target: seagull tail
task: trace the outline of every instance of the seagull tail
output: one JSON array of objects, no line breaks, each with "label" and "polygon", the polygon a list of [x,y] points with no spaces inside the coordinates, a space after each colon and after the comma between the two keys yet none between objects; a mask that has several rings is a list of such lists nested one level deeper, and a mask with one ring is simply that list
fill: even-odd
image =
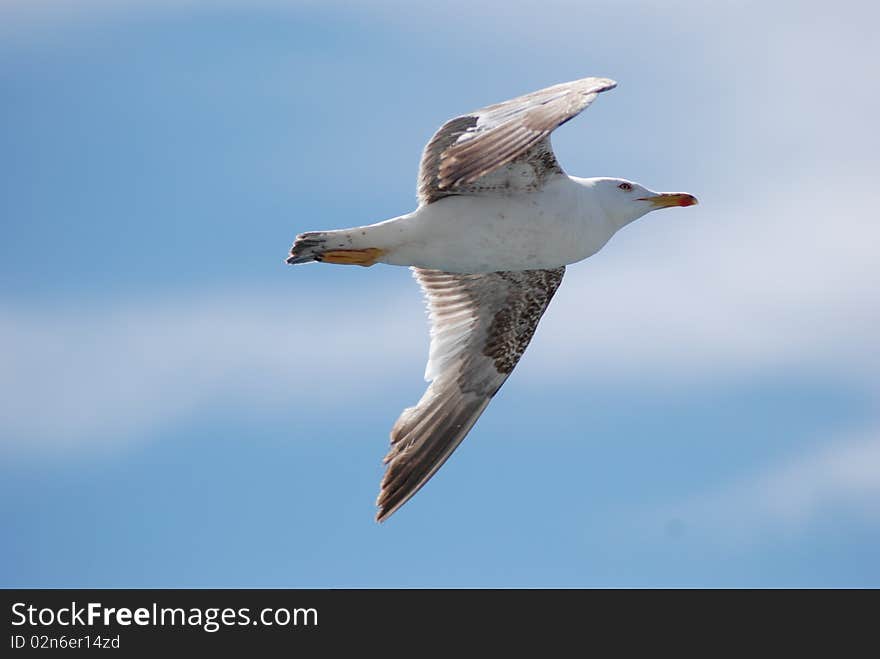
[{"label": "seagull tail", "polygon": [[287,264],[293,265],[315,261],[346,265],[370,266],[376,263],[384,253],[384,249],[373,247],[368,247],[355,244],[352,234],[355,230],[346,230],[319,232],[309,232],[298,235],[286,260]]},{"label": "seagull tail", "polygon": [[296,237],[295,241],[286,260],[286,264],[298,264],[321,260],[321,255],[326,250],[327,232],[308,232],[300,234]]}]

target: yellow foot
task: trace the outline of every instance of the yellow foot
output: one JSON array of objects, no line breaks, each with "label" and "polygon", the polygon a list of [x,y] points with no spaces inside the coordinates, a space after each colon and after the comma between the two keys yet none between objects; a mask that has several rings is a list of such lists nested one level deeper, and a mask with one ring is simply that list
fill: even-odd
[{"label": "yellow foot", "polygon": [[374,248],[369,248],[365,249],[333,250],[326,251],[319,255],[319,260],[326,263],[349,265],[358,265],[366,267],[374,265],[385,250]]}]

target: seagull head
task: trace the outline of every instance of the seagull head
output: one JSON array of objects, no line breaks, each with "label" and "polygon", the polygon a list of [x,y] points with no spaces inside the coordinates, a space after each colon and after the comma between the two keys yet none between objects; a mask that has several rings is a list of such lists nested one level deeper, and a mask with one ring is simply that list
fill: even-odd
[{"label": "seagull head", "polygon": [[625,225],[641,217],[649,212],[663,208],[692,206],[699,202],[693,195],[687,193],[655,192],[635,182],[617,178],[599,178],[590,180],[604,210],[613,221],[621,226]]}]

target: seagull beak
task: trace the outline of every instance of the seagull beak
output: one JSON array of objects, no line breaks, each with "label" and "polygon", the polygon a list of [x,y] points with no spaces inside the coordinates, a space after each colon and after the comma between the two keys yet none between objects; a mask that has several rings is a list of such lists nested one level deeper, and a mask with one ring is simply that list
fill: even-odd
[{"label": "seagull beak", "polygon": [[651,197],[640,198],[639,200],[648,201],[653,205],[653,210],[670,207],[685,207],[698,204],[698,200],[693,195],[685,193],[660,193]]}]

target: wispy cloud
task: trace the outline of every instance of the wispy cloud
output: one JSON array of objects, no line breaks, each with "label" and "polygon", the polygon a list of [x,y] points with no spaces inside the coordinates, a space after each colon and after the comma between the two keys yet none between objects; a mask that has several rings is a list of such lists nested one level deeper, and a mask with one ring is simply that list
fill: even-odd
[{"label": "wispy cloud", "polygon": [[665,522],[667,527],[733,548],[746,548],[763,539],[790,536],[802,531],[821,518],[840,510],[855,512],[871,519],[880,519],[880,428],[875,427],[830,439],[821,446],[723,485],[712,491],[702,492],[679,504],[664,506],[650,513],[648,522],[654,527]]},{"label": "wispy cloud", "polygon": [[[192,296],[96,308],[0,312],[0,342],[15,349],[4,353],[0,373],[0,393],[5,401],[0,414],[0,432],[7,450],[39,450],[119,445],[202,407],[231,399],[239,406],[264,410],[333,405],[340,396],[355,395],[361,400],[380,393],[397,374],[391,346],[412,351],[423,348],[417,334],[395,323],[394,303],[346,296],[343,304],[326,305],[281,294],[274,296],[261,292],[250,295]],[[367,329],[352,320],[366,318]]]}]

